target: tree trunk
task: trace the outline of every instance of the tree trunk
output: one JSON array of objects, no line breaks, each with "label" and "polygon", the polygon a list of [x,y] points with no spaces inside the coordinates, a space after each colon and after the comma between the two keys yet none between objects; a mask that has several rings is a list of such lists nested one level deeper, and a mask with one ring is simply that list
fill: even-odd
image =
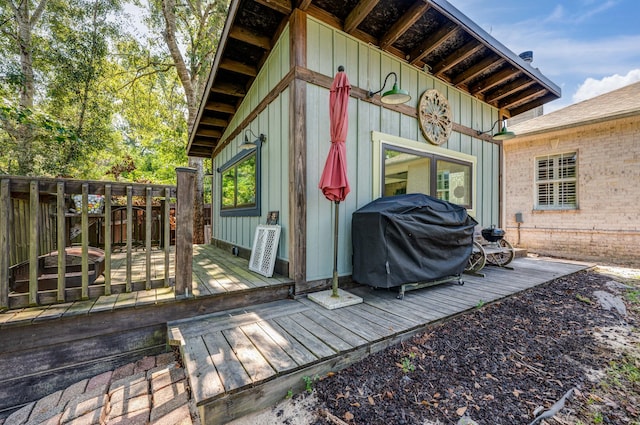
[{"label": "tree trunk", "polygon": [[[166,43],[175,65],[186,96],[188,111],[188,128],[191,128],[195,119],[196,103],[197,101],[193,81],[199,78],[195,75],[191,75],[179,49],[176,37],[177,30],[176,25],[175,6],[176,8],[175,0],[162,0],[162,10],[165,21],[165,30],[163,34]],[[204,177],[203,162],[202,158],[189,157],[189,166],[197,169],[196,178],[196,188],[194,192],[194,221],[193,231],[194,229],[193,241],[196,245],[204,243],[204,219],[203,215],[204,205],[204,194],[203,183]]]},{"label": "tree trunk", "polygon": [[[19,105],[21,109],[29,109],[33,107],[35,89],[33,67],[33,61],[32,30],[36,23],[40,18],[46,5],[46,0],[41,0],[32,16],[29,7],[29,1],[21,0],[17,4],[13,1],[8,2],[12,10],[17,23],[17,30],[15,34],[15,38],[20,54],[20,59],[22,79],[22,86],[20,90]],[[33,160],[33,155],[31,147],[33,140],[33,132],[28,125],[18,125],[15,130],[15,136],[18,147],[17,151],[18,153],[16,160],[18,165],[16,172],[21,175],[25,175],[29,174],[32,168]]]}]

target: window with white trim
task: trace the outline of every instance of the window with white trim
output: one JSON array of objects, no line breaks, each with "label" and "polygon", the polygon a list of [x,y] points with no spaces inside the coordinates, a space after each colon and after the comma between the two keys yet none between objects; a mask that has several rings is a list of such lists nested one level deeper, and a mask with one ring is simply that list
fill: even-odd
[{"label": "window with white trim", "polygon": [[391,145],[382,144],[383,155],[382,172],[384,178],[382,192],[383,196],[389,196],[408,193],[421,193],[433,196],[468,208],[472,208],[472,186],[473,164],[462,160]]},{"label": "window with white trim", "polygon": [[577,209],[578,205],[577,190],[577,152],[570,152],[561,154],[541,156],[535,158],[536,168],[536,209]]}]

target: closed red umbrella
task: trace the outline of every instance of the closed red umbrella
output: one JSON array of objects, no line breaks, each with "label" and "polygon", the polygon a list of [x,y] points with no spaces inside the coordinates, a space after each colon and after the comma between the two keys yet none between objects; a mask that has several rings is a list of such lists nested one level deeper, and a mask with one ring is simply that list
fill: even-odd
[{"label": "closed red umbrella", "polygon": [[339,203],[345,199],[350,190],[346,167],[347,163],[345,142],[348,128],[348,104],[351,87],[343,66],[339,66],[338,71],[331,86],[329,103],[330,115],[330,130],[331,144],[320,181],[319,187],[327,199],[335,203],[334,245],[333,297],[338,297],[338,275],[337,271],[338,241],[338,217]]}]

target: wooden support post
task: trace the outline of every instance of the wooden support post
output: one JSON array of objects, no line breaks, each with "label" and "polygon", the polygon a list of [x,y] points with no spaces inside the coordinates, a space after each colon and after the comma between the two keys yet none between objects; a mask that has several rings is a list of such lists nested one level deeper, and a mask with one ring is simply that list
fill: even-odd
[{"label": "wooden support post", "polygon": [[[306,218],[307,186],[306,178],[307,172],[306,139],[306,113],[307,83],[296,77],[290,85],[289,114],[289,208],[290,215],[289,230],[289,277],[293,278],[297,285],[306,281],[306,269],[307,257],[306,248],[307,226]],[[306,67],[306,51],[307,37],[306,14],[298,9],[290,15],[290,32],[292,42],[290,48],[290,68]]]},{"label": "wooden support post", "polygon": [[38,304],[37,296],[38,290],[38,285],[39,263],[38,259],[39,223],[39,188],[38,181],[30,181],[29,226],[29,303],[32,307]]},{"label": "wooden support post", "polygon": [[9,288],[9,272],[10,262],[9,249],[10,211],[11,207],[10,194],[10,179],[2,179],[0,182],[0,311],[9,308],[9,302],[8,298]]},{"label": "wooden support post", "polygon": [[104,271],[105,287],[105,295],[111,295],[111,267],[112,235],[111,199],[112,187],[109,183],[105,185],[104,204],[104,218],[105,216],[104,225],[104,237],[105,267]]},{"label": "wooden support post", "polygon": [[133,190],[132,186],[127,186],[126,189],[127,202],[126,211],[127,211],[126,216],[127,216],[126,223],[126,283],[125,287],[126,292],[132,292],[132,251],[133,223],[132,194]]},{"label": "wooden support post", "polygon": [[146,195],[145,226],[145,239],[146,261],[146,278],[145,289],[150,291],[151,287],[151,258],[152,240],[151,236],[152,228],[152,187],[145,187]]},{"label": "wooden support post", "polygon": [[195,188],[196,170],[192,168],[181,167],[176,169],[177,175],[177,194],[176,217],[176,226],[175,273],[176,277],[175,288],[176,295],[183,295],[189,297],[192,292],[192,270],[193,248],[193,207]]},{"label": "wooden support post", "polygon": [[169,188],[165,188],[164,193],[165,197],[164,202],[164,233],[164,286],[169,288],[170,284],[170,275],[169,271],[170,267],[170,230],[171,232],[170,223],[170,192],[171,192]]},{"label": "wooden support post", "polygon": [[57,290],[57,302],[65,302],[66,276],[66,239],[67,235],[65,211],[65,182],[59,181],[56,186],[57,193],[56,202],[56,219],[57,238],[56,249],[58,253],[58,267]]},{"label": "wooden support post", "polygon": [[89,236],[88,197],[89,187],[88,183],[82,183],[82,200],[81,223],[81,250],[82,254],[81,261],[81,270],[82,274],[81,281],[81,299],[85,300],[89,298],[88,288],[89,280],[89,267],[88,256]]}]

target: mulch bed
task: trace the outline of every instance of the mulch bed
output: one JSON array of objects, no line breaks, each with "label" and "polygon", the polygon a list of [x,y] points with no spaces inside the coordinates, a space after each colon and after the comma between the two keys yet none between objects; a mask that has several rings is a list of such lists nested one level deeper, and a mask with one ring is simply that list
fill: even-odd
[{"label": "mulch bed", "polygon": [[[602,370],[610,360],[620,357],[614,350],[596,342],[594,331],[606,327],[634,323],[633,315],[623,319],[617,312],[602,310],[593,299],[593,290],[606,290],[605,284],[611,277],[592,271],[586,271],[565,277],[491,305],[479,306],[477,310],[435,326],[403,343],[375,354],[315,384],[316,394],[328,415],[350,424],[456,424],[464,415],[483,425],[514,425],[531,423],[541,408],[548,409],[571,388],[579,389],[563,410],[571,412],[572,422],[553,419],[546,423],[577,423],[589,394],[597,385],[588,378],[590,370]],[[602,417],[603,423],[624,424],[636,419],[631,402],[622,395]]]}]

